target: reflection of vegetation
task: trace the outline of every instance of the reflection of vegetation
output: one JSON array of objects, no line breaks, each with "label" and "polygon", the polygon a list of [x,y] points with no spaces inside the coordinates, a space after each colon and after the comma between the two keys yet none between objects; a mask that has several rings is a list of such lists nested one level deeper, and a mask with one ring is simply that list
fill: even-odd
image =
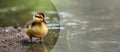
[{"label": "reflection of vegetation", "polygon": [[69,41],[70,39],[69,40],[70,36],[70,31],[68,31],[66,35],[66,39],[68,47],[69,52],[71,52],[71,46]]},{"label": "reflection of vegetation", "polygon": [[29,13],[36,11],[43,11],[41,12],[52,10],[56,11],[55,7],[54,6],[50,0],[22,0],[24,1],[19,0],[15,0],[9,1],[10,0],[3,1],[5,0],[0,0],[0,22],[1,22],[0,26],[4,26],[15,25],[17,23],[21,24],[23,26],[26,22],[32,18],[32,15]]},{"label": "reflection of vegetation", "polygon": [[45,41],[45,44],[49,51],[50,50],[54,47],[55,43],[56,45],[57,38],[59,35],[59,31],[61,30],[57,29],[55,30],[49,30],[48,34],[46,34],[48,35],[44,37]]}]

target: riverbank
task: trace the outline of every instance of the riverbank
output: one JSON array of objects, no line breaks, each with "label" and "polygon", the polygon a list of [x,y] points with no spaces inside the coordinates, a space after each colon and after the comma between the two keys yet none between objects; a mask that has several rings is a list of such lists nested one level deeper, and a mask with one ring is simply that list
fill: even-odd
[{"label": "riverbank", "polygon": [[26,51],[23,47],[22,43],[27,37],[25,34],[24,30],[22,29],[24,28],[19,27],[15,28],[17,27],[9,26],[11,27],[6,27],[4,28],[0,27],[0,49],[1,51],[0,52],[26,52]]}]

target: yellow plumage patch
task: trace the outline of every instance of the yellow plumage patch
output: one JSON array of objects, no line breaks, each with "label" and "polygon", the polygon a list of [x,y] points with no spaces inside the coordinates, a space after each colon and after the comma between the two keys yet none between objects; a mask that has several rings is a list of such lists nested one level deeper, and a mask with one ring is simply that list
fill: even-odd
[{"label": "yellow plumage patch", "polygon": [[48,30],[45,24],[43,23],[39,23],[41,24],[38,24],[32,27],[30,24],[27,29],[26,27],[25,29],[26,33],[30,36],[36,37],[37,38],[45,36],[48,31]]}]

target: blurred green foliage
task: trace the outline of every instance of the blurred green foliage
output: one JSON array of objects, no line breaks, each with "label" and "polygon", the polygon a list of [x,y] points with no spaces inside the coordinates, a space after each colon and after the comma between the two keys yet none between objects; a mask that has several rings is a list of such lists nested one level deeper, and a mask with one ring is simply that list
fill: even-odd
[{"label": "blurred green foliage", "polygon": [[4,27],[7,26],[12,26],[17,24],[21,24],[19,25],[24,26],[26,22],[32,19],[32,12],[40,11],[44,13],[45,11],[49,11],[53,10],[51,11],[56,11],[56,9],[52,2],[49,0],[10,0],[12,1],[8,0],[0,0],[0,26]]}]

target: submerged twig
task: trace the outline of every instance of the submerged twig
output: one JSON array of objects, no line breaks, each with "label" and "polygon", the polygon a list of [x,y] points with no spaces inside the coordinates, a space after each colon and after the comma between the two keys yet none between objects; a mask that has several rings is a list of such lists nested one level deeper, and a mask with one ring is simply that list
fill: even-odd
[{"label": "submerged twig", "polygon": [[69,39],[70,35],[70,31],[68,31],[66,35],[67,45],[68,43],[68,48],[69,52],[71,52],[71,48],[69,40],[71,39]]}]

